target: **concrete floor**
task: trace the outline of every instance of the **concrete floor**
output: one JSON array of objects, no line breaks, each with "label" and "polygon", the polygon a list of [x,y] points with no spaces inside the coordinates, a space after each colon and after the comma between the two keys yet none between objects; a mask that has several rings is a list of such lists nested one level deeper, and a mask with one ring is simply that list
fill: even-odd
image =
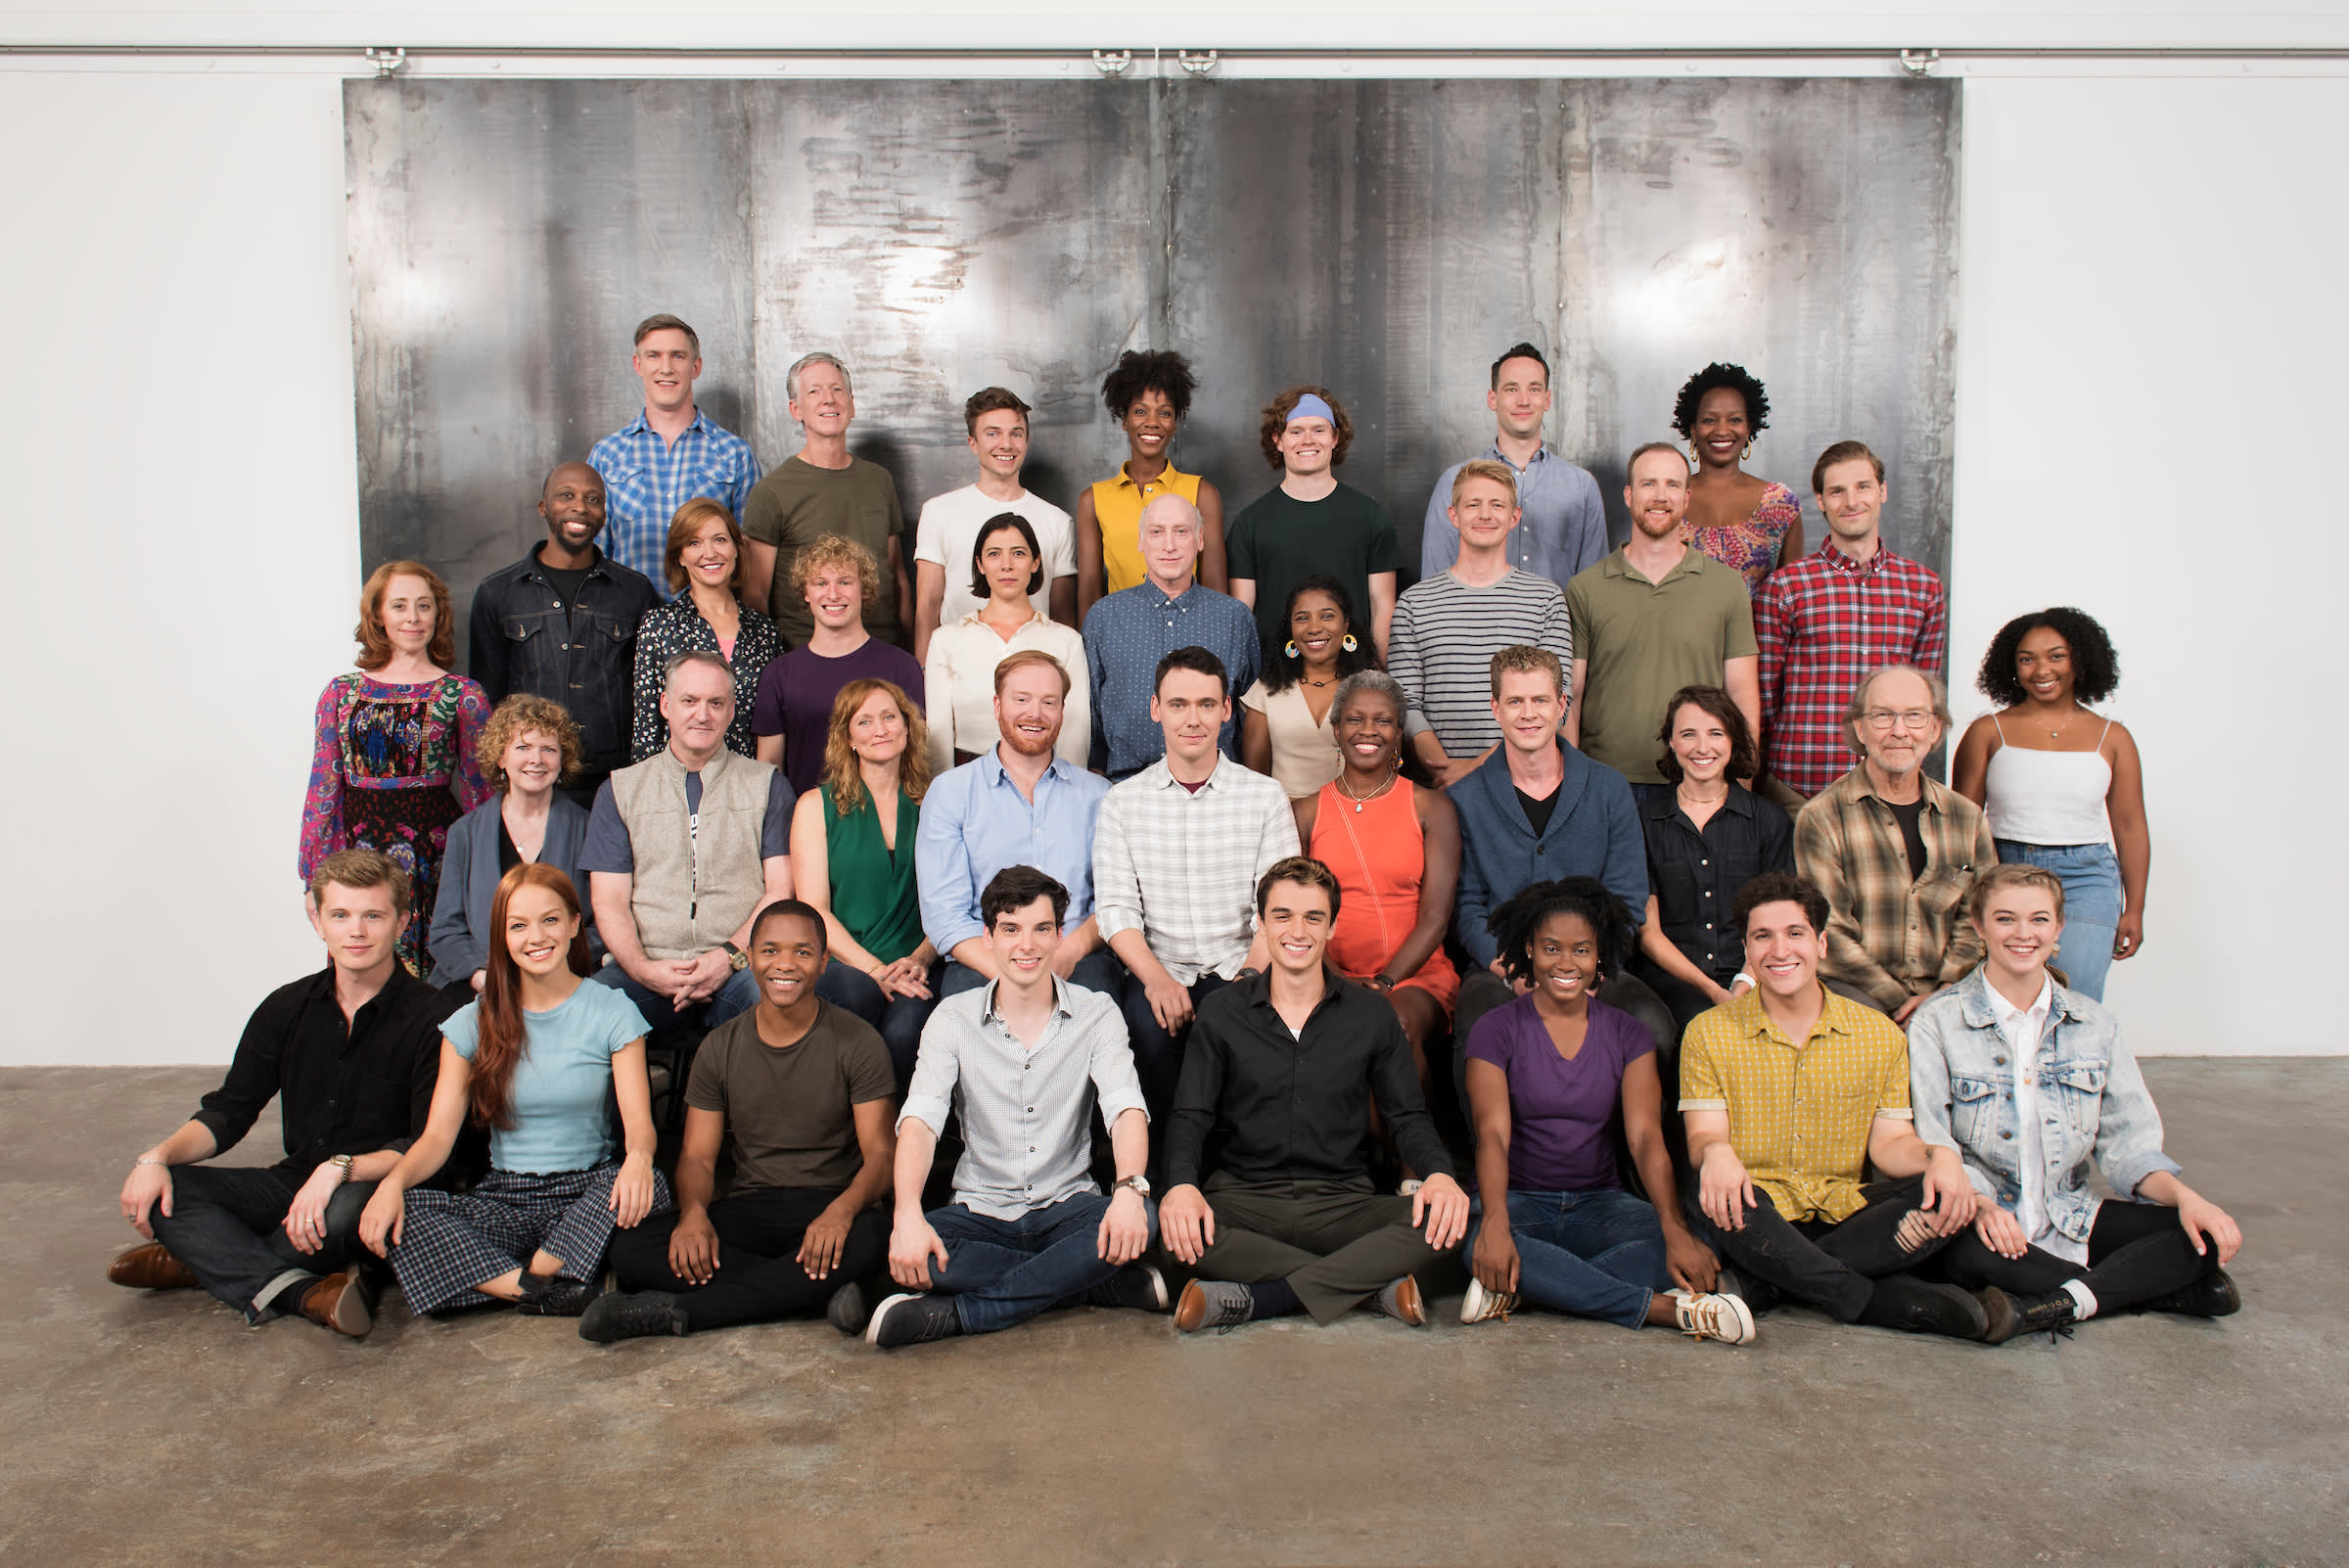
[{"label": "concrete floor", "polygon": [[2349,1564],[2349,1295],[2337,1168],[2349,1120],[2349,1061],[2156,1060],[2145,1065],[2188,1178],[2232,1210],[2250,1239],[2236,1270],[2247,1309],[2222,1323],[2127,1316],[1996,1350],[1844,1327],[1800,1310],[1771,1314],[1759,1344],[1737,1350],[1539,1314],[1464,1330],[1452,1301],[1427,1331],[1360,1315],[1319,1332],[1299,1322],[1183,1341],[1165,1318],[1085,1309],[995,1336],[882,1356],[814,1322],[594,1348],[563,1322],[485,1314],[455,1322],[413,1321],[394,1304],[363,1344],[286,1320],[254,1330],[200,1295],[136,1295],[106,1284],[102,1266],[129,1238],[114,1200],[130,1156],[184,1118],[213,1071],[22,1069],[0,1073],[6,1338],[0,1345],[0,1562],[35,1564],[1295,1563]]}]

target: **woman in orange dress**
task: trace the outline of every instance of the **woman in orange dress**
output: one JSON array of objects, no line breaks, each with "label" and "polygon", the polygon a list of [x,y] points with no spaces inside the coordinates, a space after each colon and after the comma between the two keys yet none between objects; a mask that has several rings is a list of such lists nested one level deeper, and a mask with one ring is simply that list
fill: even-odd
[{"label": "woman in orange dress", "polygon": [[1457,882],[1461,846],[1455,809],[1442,791],[1415,785],[1400,774],[1406,699],[1399,684],[1380,670],[1361,670],[1344,679],[1332,700],[1332,727],[1344,764],[1337,779],[1294,803],[1301,842],[1337,876],[1341,894],[1327,959],[1338,971],[1386,994],[1409,1041],[1424,1090],[1428,1087],[1426,1041],[1449,1021],[1459,979],[1443,946]]}]

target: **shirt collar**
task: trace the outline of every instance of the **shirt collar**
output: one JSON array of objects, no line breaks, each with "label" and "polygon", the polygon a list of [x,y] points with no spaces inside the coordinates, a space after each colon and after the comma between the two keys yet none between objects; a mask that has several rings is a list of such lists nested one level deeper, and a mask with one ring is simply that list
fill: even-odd
[{"label": "shirt collar", "polygon": [[1153,608],[1170,607],[1183,603],[1199,586],[1197,578],[1193,577],[1180,593],[1170,596],[1146,576],[1137,587],[1156,597]]},{"label": "shirt collar", "polygon": [[[1138,776],[1147,782],[1149,787],[1163,789],[1179,789],[1186,788],[1174,779],[1164,754]],[[1222,789],[1228,761],[1218,748],[1216,761],[1208,778],[1191,795]]]},{"label": "shirt collar", "polygon": [[2004,1031],[2017,1019],[2044,1019],[2052,1004],[2053,997],[2051,977],[2043,974],[2043,983],[2035,1001],[2028,1008],[2016,1008],[1996,986],[1989,985],[1985,976],[1984,988],[1994,1022]]},{"label": "shirt collar", "polygon": [[[1129,471],[1130,458],[1120,465],[1116,481],[1117,486],[1138,490],[1142,488],[1142,482],[1135,481]],[[1158,488],[1167,488],[1176,478],[1185,478],[1171,461],[1156,480],[1150,483]]]},{"label": "shirt collar", "polygon": [[1874,575],[1893,554],[1880,538],[1875,552],[1865,562],[1859,561],[1837,548],[1831,534],[1818,550],[1829,568],[1848,576],[1866,576]]},{"label": "shirt collar", "polygon": [[[1727,1004],[1740,1036],[1768,1039],[1799,1049],[1810,1041],[1793,1042],[1766,1011],[1758,986]],[[1820,989],[1824,1003],[1813,1031],[1812,1038],[1824,1035],[1850,1036],[1853,1032],[1846,1012],[1861,1005],[1826,989],[1822,984]]]},{"label": "shirt collar", "polygon": [[[640,405],[639,413],[620,434],[625,436],[652,433],[645,411]],[[688,431],[700,430],[706,433],[713,429],[697,402],[694,411],[694,416],[685,428]]]},{"label": "shirt collar", "polygon": [[[1681,812],[1676,787],[1668,785],[1648,792],[1646,798],[1638,804],[1639,814],[1646,819],[1662,822],[1670,820]],[[1740,816],[1751,818],[1754,814],[1754,796],[1749,788],[1731,779],[1729,789],[1721,807]]]},{"label": "shirt collar", "polygon": [[[999,977],[986,982],[981,1016],[982,1022],[1002,1022],[995,1005],[998,987],[1001,983]],[[1052,978],[1052,1011],[1055,1016],[1074,1017],[1067,992],[1068,984],[1055,974]]]},{"label": "shirt collar", "polygon": [[[1529,472],[1537,465],[1546,462],[1551,455],[1544,439],[1538,446],[1533,456],[1520,472]],[[1516,465],[1503,454],[1496,441],[1483,455],[1487,459],[1502,462],[1515,469]]]},{"label": "shirt collar", "polygon": [[[983,780],[990,785],[1008,784],[1008,774],[1001,761],[999,750],[1000,738],[997,746],[990,746],[976,759],[974,764],[981,767]],[[1065,781],[1072,776],[1073,770],[1065,760],[1055,755],[1048,762],[1040,777],[1054,777]]]}]

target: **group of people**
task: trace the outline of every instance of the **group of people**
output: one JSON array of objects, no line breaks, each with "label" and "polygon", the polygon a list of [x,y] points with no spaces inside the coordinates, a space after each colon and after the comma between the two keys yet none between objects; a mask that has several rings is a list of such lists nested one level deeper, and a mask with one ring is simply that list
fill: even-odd
[{"label": "group of people", "polygon": [[[546,540],[476,592],[470,679],[456,676],[446,588],[421,562],[380,567],[362,590],[359,669],[325,692],[301,848],[307,905],[330,963],[257,1008],[220,1091],[131,1169],[120,1209],[148,1240],[114,1263],[119,1284],[202,1286],[255,1320],[291,1314],[364,1334],[386,1264],[416,1314],[509,1303],[606,1341],[816,1313],[885,1348],[996,1329],[1074,1303],[1171,1311],[1182,1331],[1365,1307],[1412,1324],[1460,1277],[1470,1323],[1536,1307],[1742,1344],[1780,1298],[1855,1320],[1992,1341],[2125,1307],[2232,1312],[2234,1222],[2182,1183],[2100,990],[2106,965],[2139,949],[2149,845],[2128,731],[2092,712],[2119,678],[2103,629],[2076,609],[2019,617],[1992,643],[1979,684],[2001,707],[1962,737],[1952,789],[1928,770],[1948,726],[1941,583],[1881,542],[1884,467],[1860,441],[1830,445],[1810,476],[1828,539],[1806,555],[1792,491],[1743,473],[1768,399],[1738,366],[1699,371],[1675,409],[1687,447],[1641,445],[1627,464],[1632,537],[1610,553],[1594,480],[1543,444],[1547,363],[1522,343],[1493,364],[1494,448],[1447,473],[1431,502],[1421,580],[1404,593],[1384,510],[1333,478],[1354,432],[1325,388],[1292,387],[1265,408],[1262,446],[1280,483],[1223,527],[1221,497],[1170,458],[1196,384],[1178,355],[1127,353],[1103,389],[1131,455],[1066,516],[1021,487],[1028,405],[998,387],[966,405],[977,483],[924,506],[907,576],[887,473],[848,454],[849,373],[821,353],[793,366],[787,391],[807,446],[770,473],[692,405],[699,351],[683,322],[655,316],[636,335],[643,415],[543,484]],[[650,1050],[658,1031],[682,1080],[674,1173],[661,1171]],[[278,1094],[287,1157],[265,1172],[214,1166]],[[1446,1038],[1474,1169],[1464,1181],[1432,1112]],[[953,1155],[950,1202],[924,1208],[941,1151]]]}]

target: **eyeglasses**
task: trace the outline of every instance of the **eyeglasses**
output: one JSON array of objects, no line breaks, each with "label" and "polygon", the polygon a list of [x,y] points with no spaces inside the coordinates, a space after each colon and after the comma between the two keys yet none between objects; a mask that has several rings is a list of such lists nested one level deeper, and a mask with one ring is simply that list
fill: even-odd
[{"label": "eyeglasses", "polygon": [[1872,709],[1864,713],[1862,719],[1870,729],[1881,732],[1890,730],[1897,726],[1913,731],[1920,731],[1928,727],[1937,716],[1932,711],[1912,710],[1897,711]]}]

